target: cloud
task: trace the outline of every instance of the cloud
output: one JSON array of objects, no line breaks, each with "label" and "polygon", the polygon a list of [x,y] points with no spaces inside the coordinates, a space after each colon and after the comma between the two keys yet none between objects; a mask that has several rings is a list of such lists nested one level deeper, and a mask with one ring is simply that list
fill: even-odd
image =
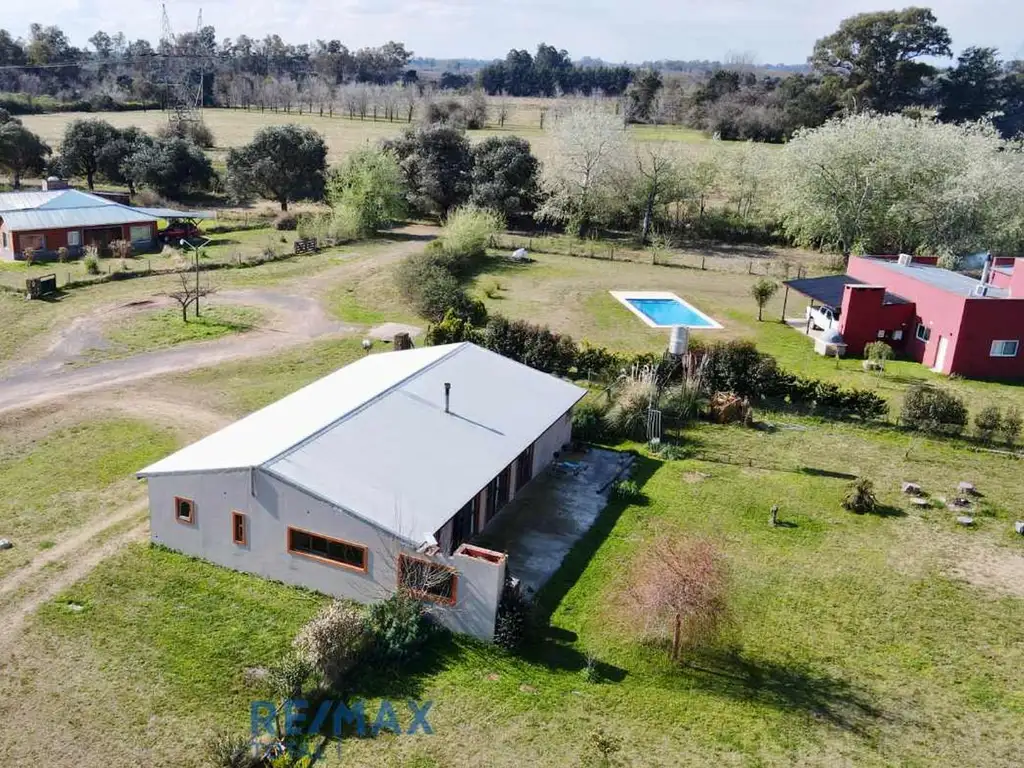
[{"label": "cloud", "polygon": [[[499,58],[512,47],[533,49],[541,40],[570,51],[574,57],[592,56],[614,61],[638,61],[658,59],[721,59],[730,51],[751,51],[758,61],[796,63],[805,60],[816,39],[833,31],[844,17],[878,7],[877,0],[834,0],[830,4],[812,0],[575,0],[289,0],[204,0],[200,2],[169,2],[173,29],[181,31],[192,28],[201,5],[205,23],[215,25],[219,39],[244,33],[256,38],[274,32],[293,44],[337,37],[352,49],[398,39],[423,56]],[[2,22],[14,35],[25,35],[31,22],[60,25],[79,46],[97,29],[156,40],[160,32],[160,4],[133,0],[42,0],[36,4],[7,2]],[[1024,27],[1024,4],[1016,0],[934,0],[930,3],[940,22],[950,29],[957,50],[972,45],[995,45],[1007,56],[1024,55],[1024,40],[1016,31]]]}]

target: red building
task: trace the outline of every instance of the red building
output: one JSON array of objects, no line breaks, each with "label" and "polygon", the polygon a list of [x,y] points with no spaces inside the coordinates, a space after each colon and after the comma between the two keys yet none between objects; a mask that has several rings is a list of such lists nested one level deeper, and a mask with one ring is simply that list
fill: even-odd
[{"label": "red building", "polygon": [[987,261],[981,279],[936,267],[931,259],[926,264],[904,255],[898,259],[851,257],[846,275],[788,281],[787,286],[830,309],[848,354],[862,355],[865,345],[878,339],[887,342],[901,355],[919,362],[938,372],[977,378],[1024,379],[1024,350],[1020,349],[1024,331],[1024,260]]}]

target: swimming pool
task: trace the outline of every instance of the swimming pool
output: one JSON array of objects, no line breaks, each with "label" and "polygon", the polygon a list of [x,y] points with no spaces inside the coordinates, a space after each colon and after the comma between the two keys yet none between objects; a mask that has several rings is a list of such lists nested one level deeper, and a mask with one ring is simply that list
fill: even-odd
[{"label": "swimming pool", "polygon": [[619,291],[610,291],[614,297],[651,327],[663,327],[684,326],[691,329],[722,329],[721,325],[673,293],[669,292]]}]

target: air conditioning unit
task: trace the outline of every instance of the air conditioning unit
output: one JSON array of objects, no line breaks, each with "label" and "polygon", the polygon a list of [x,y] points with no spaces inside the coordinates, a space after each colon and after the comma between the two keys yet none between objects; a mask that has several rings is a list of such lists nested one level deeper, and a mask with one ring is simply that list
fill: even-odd
[{"label": "air conditioning unit", "polygon": [[897,264],[901,266],[911,266],[913,258],[912,255],[900,253],[898,257]]}]

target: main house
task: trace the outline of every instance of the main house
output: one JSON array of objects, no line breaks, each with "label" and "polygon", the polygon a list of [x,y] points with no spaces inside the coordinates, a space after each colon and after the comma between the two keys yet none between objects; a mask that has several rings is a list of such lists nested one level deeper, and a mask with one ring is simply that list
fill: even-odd
[{"label": "main house", "polygon": [[403,586],[431,603],[439,619],[454,630],[490,640],[506,575],[505,555],[472,546],[473,537],[484,530],[505,505],[571,441],[572,407],[586,394],[581,388],[471,344],[465,343],[369,355],[140,471],[139,476],[148,480],[152,541],[236,570],[363,602],[377,601]]},{"label": "main house", "polygon": [[158,219],[209,218],[208,214],[161,209],[135,208],[102,196],[68,188],[64,182],[48,180],[48,189],[41,191],[0,193],[0,260],[23,260],[27,251],[32,251],[35,258],[50,260],[55,259],[59,248],[67,248],[70,257],[79,257],[86,246],[95,246],[105,255],[112,240],[130,241],[136,252],[150,251],[157,246]]},{"label": "main house", "polygon": [[986,259],[980,279],[937,267],[932,259],[923,263],[906,254],[897,258],[851,257],[845,274],[787,281],[786,285],[827,309],[826,318],[834,318],[836,329],[850,354],[861,354],[866,344],[880,339],[894,347],[897,351],[937,372],[979,378],[1024,379],[1024,350],[1020,349],[1024,330],[1024,259]]}]

